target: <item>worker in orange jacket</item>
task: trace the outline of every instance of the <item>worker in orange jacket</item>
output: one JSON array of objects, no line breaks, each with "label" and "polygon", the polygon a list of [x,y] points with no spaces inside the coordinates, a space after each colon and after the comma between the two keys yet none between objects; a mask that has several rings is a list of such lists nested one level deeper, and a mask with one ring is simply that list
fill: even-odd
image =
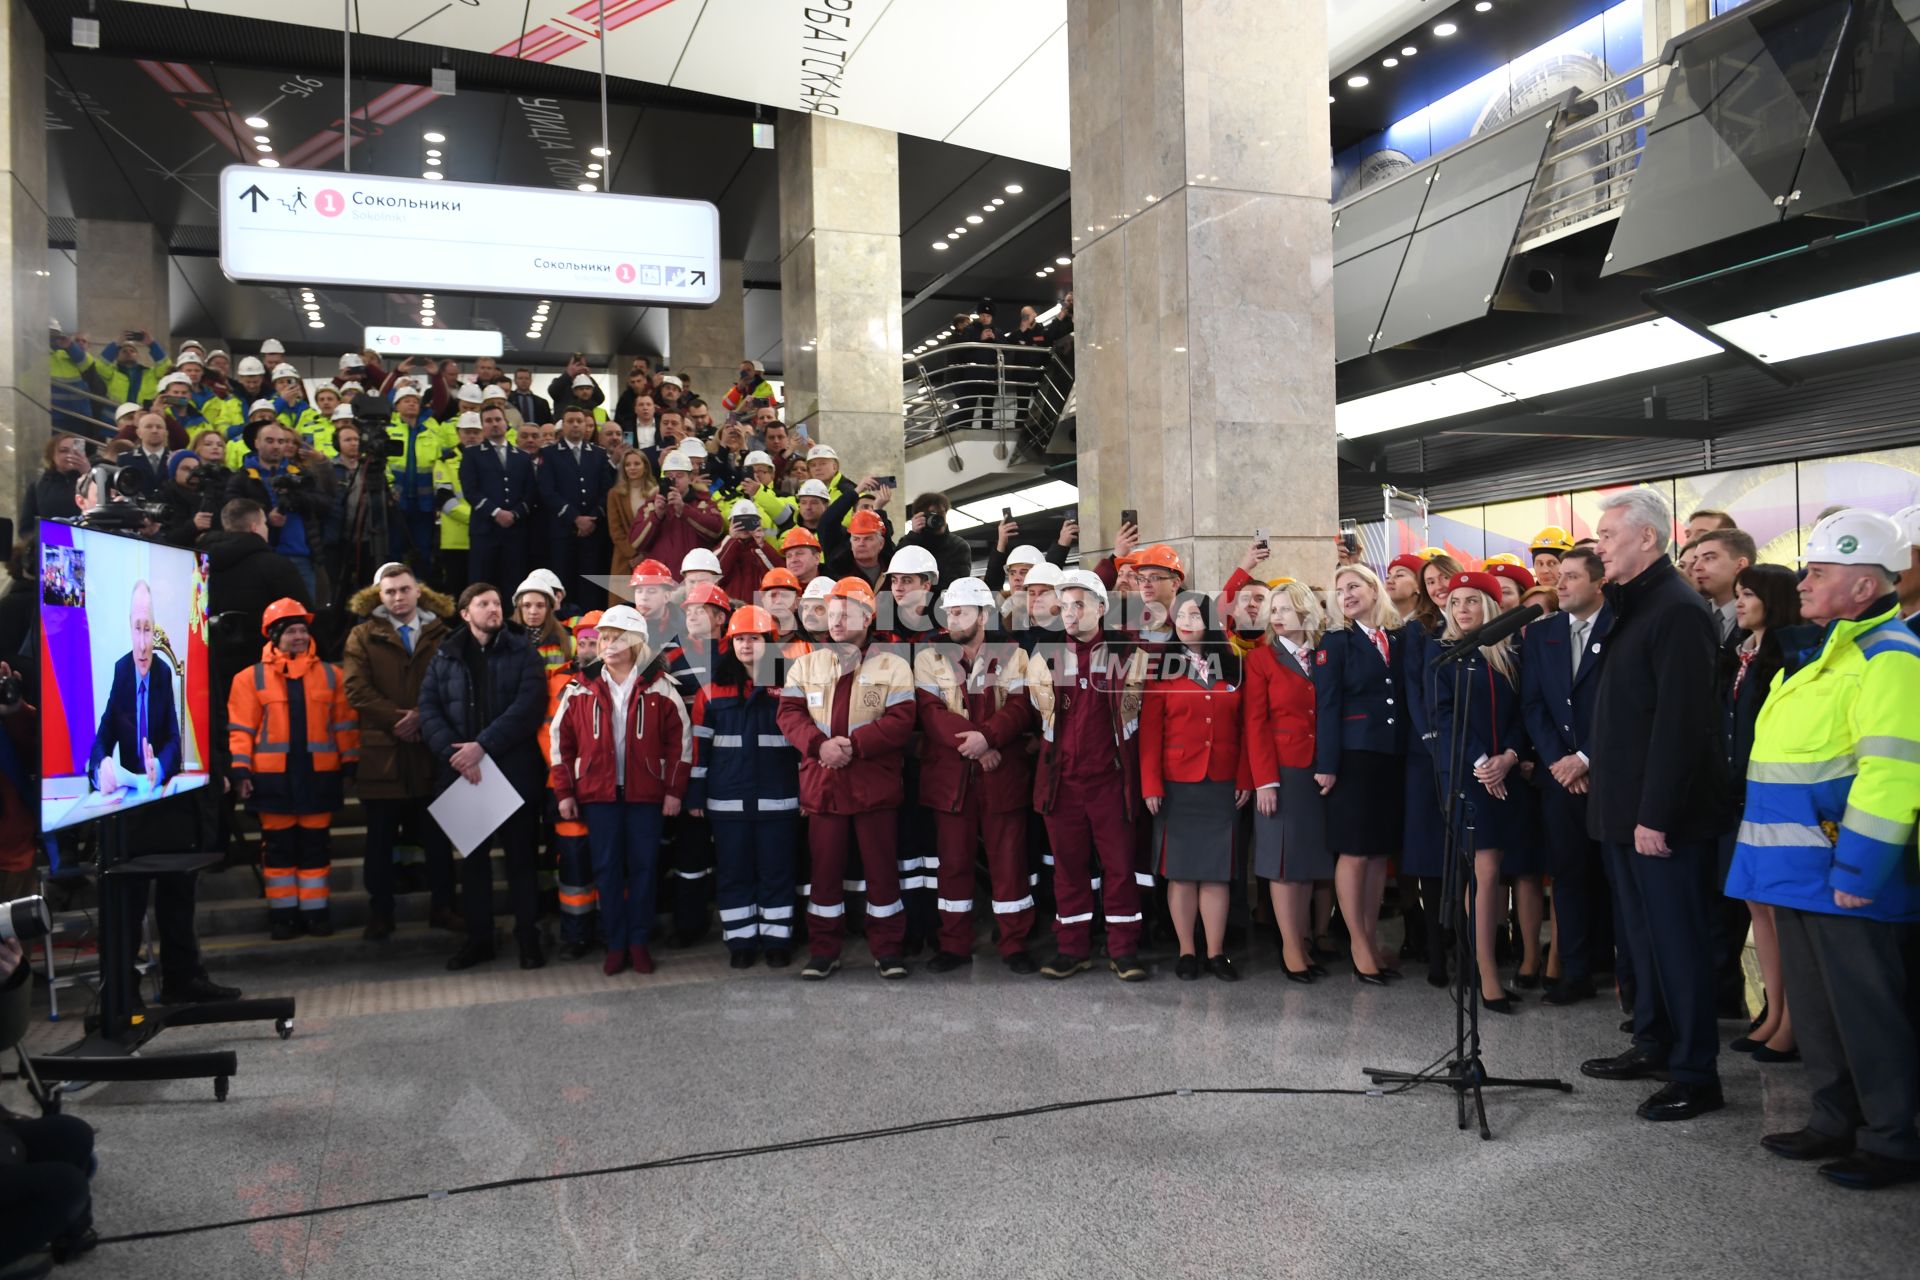
[{"label": "worker in orange jacket", "polygon": [[296,600],[284,598],[271,603],[263,614],[262,632],[267,641],[260,661],[234,677],[228,698],[231,783],[247,807],[258,816],[264,835],[263,873],[273,940],[290,940],[305,932],[321,937],[333,933],[329,911],[330,855],[328,845],[332,815],[344,802],[344,781],[352,775],[360,753],[357,715],[347,697],[343,671],[317,657],[309,629],[314,616]]},{"label": "worker in orange jacket", "polygon": [[[575,960],[593,951],[599,930],[598,898],[585,819],[560,817],[549,776],[547,806],[552,832],[550,850],[555,862],[563,955]],[[599,623],[604,611],[594,610],[566,622],[573,632],[573,657],[562,666],[548,670],[549,704],[537,736],[542,759],[551,761],[552,724],[558,712],[561,694],[585,666],[598,660]]]}]

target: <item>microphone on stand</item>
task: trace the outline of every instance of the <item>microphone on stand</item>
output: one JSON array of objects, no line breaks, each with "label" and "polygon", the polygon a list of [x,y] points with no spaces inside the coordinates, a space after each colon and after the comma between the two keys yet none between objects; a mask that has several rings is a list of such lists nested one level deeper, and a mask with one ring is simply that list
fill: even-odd
[{"label": "microphone on stand", "polygon": [[1521,606],[1500,615],[1458,639],[1435,660],[1435,665],[1460,661],[1481,648],[1495,644],[1517,633],[1527,624],[1543,616],[1543,607],[1537,604]]}]

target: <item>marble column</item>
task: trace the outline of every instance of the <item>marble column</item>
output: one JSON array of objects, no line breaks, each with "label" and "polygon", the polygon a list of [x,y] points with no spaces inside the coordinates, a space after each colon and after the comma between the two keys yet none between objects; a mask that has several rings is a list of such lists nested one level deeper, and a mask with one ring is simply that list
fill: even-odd
[{"label": "marble column", "polygon": [[0,177],[5,183],[5,198],[0,200],[0,250],[8,264],[9,295],[0,309],[0,504],[17,513],[22,493],[41,470],[40,453],[49,430],[47,186],[45,48],[41,31],[21,0],[0,0],[0,56],[6,59],[7,118],[0,137]]},{"label": "marble column", "polygon": [[170,353],[172,349],[170,326],[171,259],[159,229],[149,223],[81,219],[77,221],[76,258],[80,315],[75,323],[92,339],[94,351],[102,350],[127,330],[147,330]]},{"label": "marble column", "polygon": [[719,420],[723,416],[718,403],[736,377],[740,361],[745,355],[744,298],[741,261],[724,259],[721,263],[721,295],[712,307],[703,309],[679,308],[669,311],[667,355],[671,368],[690,380]]},{"label": "marble column", "polygon": [[1191,581],[1212,588],[1223,582],[1258,527],[1274,549],[1266,571],[1325,585],[1330,577],[1337,524],[1330,194],[1326,21],[1324,0],[1068,0],[1068,18],[1080,505],[1083,553],[1104,554],[1124,508],[1138,509],[1144,540],[1171,543],[1186,561]]},{"label": "marble column", "polygon": [[901,360],[902,322],[898,148],[895,133],[824,116],[782,111],[777,126],[780,215],[781,306],[787,422],[804,426],[815,442],[834,446],[848,475],[903,475],[905,466]]}]

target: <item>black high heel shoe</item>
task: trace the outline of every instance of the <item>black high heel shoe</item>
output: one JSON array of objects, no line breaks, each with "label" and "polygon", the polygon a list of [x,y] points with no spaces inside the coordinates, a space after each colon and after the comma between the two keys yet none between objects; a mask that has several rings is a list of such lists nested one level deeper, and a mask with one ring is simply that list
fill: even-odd
[{"label": "black high heel shoe", "polygon": [[1535,990],[1541,987],[1541,977],[1538,971],[1530,974],[1523,971],[1516,970],[1513,981],[1516,988],[1523,990]]},{"label": "black high heel shoe", "polygon": [[1387,979],[1380,973],[1369,974],[1358,969],[1357,963],[1353,967],[1354,976],[1359,983],[1366,985],[1384,987],[1388,985]]},{"label": "black high heel shoe", "polygon": [[1310,960],[1305,971],[1314,978],[1324,978],[1328,976],[1328,970],[1316,960]]},{"label": "black high heel shoe", "polygon": [[1515,1013],[1515,1006],[1518,998],[1511,993],[1503,991],[1502,997],[1495,999],[1490,999],[1482,996],[1480,1002],[1481,1008],[1490,1012],[1506,1015],[1511,1015]]},{"label": "black high heel shoe", "polygon": [[1305,985],[1311,985],[1314,981],[1313,966],[1299,970],[1295,970],[1287,966],[1283,958],[1282,965],[1284,974],[1289,981]]}]

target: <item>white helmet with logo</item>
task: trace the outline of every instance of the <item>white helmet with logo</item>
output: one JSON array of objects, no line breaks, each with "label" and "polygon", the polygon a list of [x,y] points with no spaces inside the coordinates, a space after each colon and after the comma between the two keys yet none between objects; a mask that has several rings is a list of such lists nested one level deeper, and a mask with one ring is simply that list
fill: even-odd
[{"label": "white helmet with logo", "polygon": [[995,606],[993,593],[982,580],[970,576],[956,580],[948,586],[941,598],[940,604],[943,609],[951,609],[957,607],[973,607],[992,610]]},{"label": "white helmet with logo", "polygon": [[890,577],[897,574],[918,575],[927,577],[935,583],[939,577],[938,566],[932,554],[924,548],[916,546],[908,546],[897,549],[882,577]]},{"label": "white helmet with logo", "polygon": [[1896,574],[1910,568],[1910,544],[1907,534],[1894,519],[1878,512],[1856,508],[1839,511],[1820,521],[1809,536],[1800,562],[1851,565],[1876,565]]},{"label": "white helmet with logo", "polygon": [[266,372],[266,367],[257,357],[249,356],[241,359],[236,367],[236,376],[264,376]]}]

